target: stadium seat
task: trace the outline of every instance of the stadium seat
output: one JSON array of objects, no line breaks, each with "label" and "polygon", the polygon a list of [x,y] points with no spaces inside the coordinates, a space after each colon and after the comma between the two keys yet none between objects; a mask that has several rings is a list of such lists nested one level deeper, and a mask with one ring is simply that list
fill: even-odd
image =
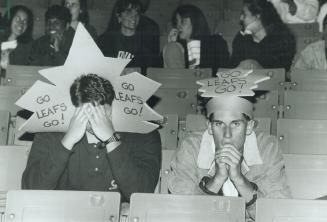
[{"label": "stadium seat", "polygon": [[26,88],[24,87],[12,86],[0,86],[0,110],[10,111],[8,112],[10,112],[12,116],[16,115],[17,111],[21,109],[21,108],[14,104],[26,91]]},{"label": "stadium seat", "polygon": [[8,142],[9,127],[10,123],[10,112],[8,111],[1,110],[0,113],[0,145],[6,145]]},{"label": "stadium seat", "polygon": [[29,151],[31,147],[25,146],[0,146],[0,191],[16,190],[21,188],[21,180],[22,174],[26,166]]},{"label": "stadium seat", "polygon": [[312,155],[290,154],[285,154],[283,155],[285,163],[287,179],[292,192],[293,197],[297,199],[315,199],[327,195],[327,155]]},{"label": "stadium seat", "polygon": [[124,69],[121,75],[125,75],[130,73],[137,72],[141,74],[141,68],[139,67],[128,67]]},{"label": "stadium seat", "polygon": [[327,221],[327,201],[319,200],[307,200],[285,199],[258,199],[256,205],[256,222],[320,222]]},{"label": "stadium seat", "polygon": [[290,28],[294,35],[295,36],[297,49],[296,51],[299,52],[305,48],[305,46],[306,46],[312,42],[321,39],[321,33],[319,32],[319,28],[318,23],[306,23],[300,24],[288,24],[289,29]]},{"label": "stadium seat", "polygon": [[277,133],[279,144],[279,146],[283,153],[288,154],[327,154],[327,120],[312,120],[290,119],[277,119]]},{"label": "stadium seat", "polygon": [[4,83],[4,85],[11,86],[20,86],[28,88],[33,85],[35,81],[40,80],[45,82],[50,83],[46,78],[41,75],[40,75],[38,71],[44,69],[45,69],[50,67],[40,66],[27,66],[9,65],[6,71],[6,77]]},{"label": "stadium seat", "polygon": [[39,221],[45,222],[64,221],[82,221],[105,222],[110,221],[119,222],[120,196],[119,192],[107,192],[85,191],[62,191],[28,190],[21,190],[19,191],[9,191],[7,195],[6,210],[5,216],[7,221],[15,222],[28,221],[32,222]]},{"label": "stadium seat", "polygon": [[185,69],[155,68],[147,68],[147,77],[148,77],[154,80],[164,78],[172,77],[182,79],[190,79],[194,80],[194,81],[212,77],[212,71],[210,68],[198,69]]},{"label": "stadium seat", "polygon": [[178,130],[178,115],[176,114],[168,114],[164,116],[164,119],[162,123],[160,123],[161,127],[159,128],[160,138],[161,136],[162,149],[175,149],[177,148]]},{"label": "stadium seat", "polygon": [[197,111],[197,89],[191,88],[159,88],[151,98],[147,102],[154,110],[163,115],[170,114],[177,114],[181,120],[182,119],[185,118],[187,114],[195,114]]},{"label": "stadium seat", "polygon": [[327,91],[327,74],[326,70],[307,70],[293,69],[291,73],[291,78],[290,89],[294,90],[311,91]]},{"label": "stadium seat", "polygon": [[295,119],[327,119],[327,111],[326,113],[327,105],[327,92],[302,91],[298,91],[286,90],[284,96],[284,118]]},{"label": "stadium seat", "polygon": [[149,194],[135,193],[131,195],[130,210],[130,221],[136,221],[159,222],[167,221],[172,222],[199,222],[197,221],[206,222],[223,221],[227,222],[234,221],[244,221],[245,215],[245,201],[243,198],[233,197],[214,196],[202,195],[183,195],[161,194]]},{"label": "stadium seat", "polygon": [[256,91],[256,96],[254,106],[254,118],[270,118],[271,120],[271,133],[276,136],[277,126],[277,118],[279,114],[279,112],[278,92],[275,90],[271,91]]},{"label": "stadium seat", "polygon": [[168,192],[168,178],[171,171],[170,165],[171,163],[171,161],[176,151],[177,150],[162,150],[162,159],[160,175],[160,181],[159,192],[162,194],[167,194]]}]

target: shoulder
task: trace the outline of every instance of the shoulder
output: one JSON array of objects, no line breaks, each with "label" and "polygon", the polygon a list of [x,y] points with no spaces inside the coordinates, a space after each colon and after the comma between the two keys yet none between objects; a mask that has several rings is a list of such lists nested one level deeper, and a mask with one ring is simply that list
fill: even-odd
[{"label": "shoulder", "polygon": [[321,40],[311,43],[305,47],[305,48],[301,51],[305,53],[307,52],[316,51],[316,50],[320,51],[325,49],[325,42],[324,40]]},{"label": "shoulder", "polygon": [[202,137],[204,131],[194,131],[186,136],[186,137],[182,139],[182,141],[180,145],[176,151],[176,155],[179,156],[187,155],[188,154],[192,156],[198,156],[200,148]]},{"label": "shoulder", "polygon": [[282,155],[280,150],[278,144],[277,138],[275,136],[264,133],[258,133],[257,136],[257,140],[259,152],[264,164],[270,164],[271,162],[275,162],[280,159],[282,159]]},{"label": "shoulder", "polygon": [[63,139],[64,133],[56,132],[39,132],[41,133],[36,133],[35,136],[35,140],[40,141],[61,141],[62,137]]}]

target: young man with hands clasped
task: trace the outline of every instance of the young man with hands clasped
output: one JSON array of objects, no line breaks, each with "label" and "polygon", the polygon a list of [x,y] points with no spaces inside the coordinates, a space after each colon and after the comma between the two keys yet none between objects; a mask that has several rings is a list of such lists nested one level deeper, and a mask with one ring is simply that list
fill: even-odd
[{"label": "young man with hands clasped", "polygon": [[[255,94],[249,89],[256,86],[256,76],[252,77],[232,78],[239,81],[238,84],[231,80],[226,73],[218,73],[218,78],[202,80],[199,82],[203,87],[201,92],[205,92],[201,96],[212,97],[206,104],[207,118],[207,129],[204,131],[195,131],[183,140],[174,157],[171,164],[172,172],[169,179],[168,186],[170,192],[174,194],[203,194],[229,196],[239,196],[244,198],[246,203],[247,219],[255,219],[255,205],[257,198],[265,197],[268,198],[281,198],[290,197],[290,189],[286,183],[286,179],[284,162],[275,137],[261,133],[254,133],[255,122],[253,119],[253,104],[250,97],[248,91],[252,92],[250,96]],[[228,82],[232,83],[230,89],[242,86],[238,89],[232,92],[221,93]],[[225,84],[217,84],[223,82]]]},{"label": "young man with hands clasped", "polygon": [[109,81],[95,74],[88,74],[81,76],[75,80],[70,89],[71,100],[76,109],[66,133],[37,133],[33,143],[26,168],[23,174],[22,183],[22,189],[43,189],[101,191],[115,191],[121,193],[123,201],[129,201],[131,194],[137,192],[154,192],[158,180],[161,160],[161,141],[157,129],[147,134],[136,133],[116,132],[112,122],[112,105],[115,95],[113,87]]}]

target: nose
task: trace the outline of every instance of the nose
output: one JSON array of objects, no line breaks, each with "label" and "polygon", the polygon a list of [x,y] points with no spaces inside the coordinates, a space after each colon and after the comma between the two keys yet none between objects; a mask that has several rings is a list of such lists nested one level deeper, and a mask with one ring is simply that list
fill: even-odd
[{"label": "nose", "polygon": [[231,138],[232,136],[232,132],[230,127],[228,126],[227,125],[224,129],[224,133],[223,131],[224,135],[223,133],[224,138]]}]

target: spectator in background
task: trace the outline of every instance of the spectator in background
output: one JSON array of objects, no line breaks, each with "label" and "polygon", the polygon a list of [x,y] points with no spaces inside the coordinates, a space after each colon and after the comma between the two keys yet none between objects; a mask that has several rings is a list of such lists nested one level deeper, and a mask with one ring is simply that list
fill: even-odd
[{"label": "spectator in background", "polygon": [[284,23],[310,23],[315,22],[319,9],[319,1],[317,0],[267,0],[273,4],[279,14],[281,18]]},{"label": "spectator in background", "polygon": [[16,5],[9,10],[4,16],[2,21],[4,30],[0,32],[1,52],[1,69],[6,69],[8,64],[19,65],[28,65],[28,57],[31,46],[32,41],[33,21],[33,16],[32,11],[25,6],[21,5]]},{"label": "spectator in background", "polygon": [[69,52],[71,46],[75,31],[69,28],[70,27],[71,17],[70,11],[66,8],[62,6],[57,5],[53,5],[46,10],[45,17],[45,35],[34,41],[31,52],[29,58],[29,65],[46,66],[54,66],[63,65]]},{"label": "spectator in background", "polygon": [[70,27],[76,30],[77,26],[79,22],[83,23],[83,24],[88,31],[95,40],[97,39],[97,34],[96,30],[89,22],[89,15],[87,5],[87,0],[62,0],[62,6],[64,6],[69,9],[71,14],[71,18]]},{"label": "spectator in background", "polygon": [[[98,42],[99,47],[105,56],[123,58],[128,58],[133,60],[128,65],[128,67],[142,67],[142,73],[145,73],[145,68],[147,67],[156,66],[158,62],[158,45],[153,45],[154,41],[157,44],[159,43],[159,36],[154,37],[147,34],[150,31],[140,24],[141,15],[143,6],[139,0],[118,0],[115,5],[107,31],[99,37]],[[156,37],[158,40],[152,40]]]},{"label": "spectator in background", "polygon": [[327,49],[326,45],[327,35],[327,7],[323,7],[321,13],[324,14],[323,25],[323,31],[322,40],[317,41],[310,44],[305,47],[300,53],[294,64],[294,68],[299,69],[310,69],[327,70],[326,49]]},{"label": "spectator in background", "polygon": [[172,21],[174,27],[170,32],[168,38],[168,43],[163,50],[163,55],[164,67],[169,68],[188,68],[192,69],[197,68],[212,68],[214,73],[215,73],[218,68],[228,66],[229,58],[229,54],[226,41],[219,35],[211,35],[208,24],[203,13],[198,7],[191,5],[182,5],[177,8],[173,14]]},{"label": "spectator in background", "polygon": [[242,31],[235,36],[232,46],[231,67],[252,68],[285,68],[287,72],[290,68],[296,49],[295,37],[288,28],[282,21],[276,10],[272,4],[264,0],[244,0],[243,10],[240,17],[240,21],[242,26]]}]

